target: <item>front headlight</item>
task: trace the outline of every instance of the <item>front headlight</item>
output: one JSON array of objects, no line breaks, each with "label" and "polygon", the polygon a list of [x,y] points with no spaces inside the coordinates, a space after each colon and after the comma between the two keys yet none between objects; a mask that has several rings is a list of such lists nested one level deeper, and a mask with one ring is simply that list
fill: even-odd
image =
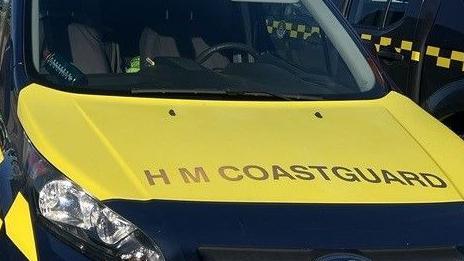
[{"label": "front headlight", "polygon": [[159,248],[133,224],[94,198],[59,172],[40,155],[30,143],[26,142],[24,154],[24,165],[32,190],[32,197],[40,220],[59,237],[71,245],[83,252],[90,257],[98,259],[143,260],[156,261],[163,261],[164,258]]}]

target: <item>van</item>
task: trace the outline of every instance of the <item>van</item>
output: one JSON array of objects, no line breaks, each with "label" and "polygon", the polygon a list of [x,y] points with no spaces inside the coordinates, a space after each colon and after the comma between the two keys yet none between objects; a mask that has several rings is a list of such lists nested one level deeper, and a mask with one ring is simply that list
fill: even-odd
[{"label": "van", "polygon": [[464,144],[458,136],[398,91],[333,5],[324,0],[132,0],[3,0],[1,88],[0,241],[0,260],[221,260],[355,260],[463,260],[464,233]]},{"label": "van", "polygon": [[386,71],[403,93],[409,97],[462,137],[464,137],[464,49],[462,45],[464,39],[464,26],[459,16],[464,12],[464,2],[459,0],[358,0],[337,0],[333,1],[356,29],[362,39],[379,57],[382,67]]}]

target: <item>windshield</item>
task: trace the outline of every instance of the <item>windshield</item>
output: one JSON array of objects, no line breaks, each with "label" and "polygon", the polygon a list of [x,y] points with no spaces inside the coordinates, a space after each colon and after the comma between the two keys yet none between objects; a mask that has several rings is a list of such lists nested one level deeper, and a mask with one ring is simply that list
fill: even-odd
[{"label": "windshield", "polygon": [[72,90],[104,91],[123,92],[133,95],[182,93],[199,95],[241,93],[268,94],[274,97],[317,97],[321,99],[348,97],[357,98],[366,97],[366,93],[379,93],[373,71],[358,47],[328,7],[323,0],[195,0],[67,0],[32,0],[32,62],[38,79],[52,86]]}]

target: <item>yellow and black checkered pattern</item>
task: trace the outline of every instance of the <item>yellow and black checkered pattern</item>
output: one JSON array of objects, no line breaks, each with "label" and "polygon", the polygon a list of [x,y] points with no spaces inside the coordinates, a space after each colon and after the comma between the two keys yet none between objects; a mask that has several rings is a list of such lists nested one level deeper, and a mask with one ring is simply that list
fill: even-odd
[{"label": "yellow and black checkered pattern", "polygon": [[383,36],[375,40],[372,39],[374,38],[371,34],[361,34],[361,39],[366,41],[373,42],[378,53],[383,47],[393,46],[396,51],[397,52],[405,55],[408,54],[411,60],[416,62],[420,61],[426,57],[430,57],[434,59],[434,62],[437,67],[453,70],[458,67],[459,71],[464,72],[464,52],[460,51],[452,50],[446,50],[442,48],[434,46],[427,46],[425,54],[423,54],[418,50],[413,49],[414,45],[412,41],[393,39],[393,38]]},{"label": "yellow and black checkered pattern", "polygon": [[285,36],[292,38],[299,39],[307,40],[308,38],[316,36],[319,37],[321,36],[320,27],[301,24],[294,23],[282,20],[281,21],[275,20],[266,20],[268,34],[273,34],[280,30],[285,30]]},{"label": "yellow and black checkered pattern", "polygon": [[[419,62],[426,57],[433,57],[436,61],[436,66],[441,68],[450,69],[457,66],[460,71],[464,72],[464,52],[455,50],[446,53],[447,50],[434,46],[427,46],[425,54],[422,54],[419,49],[414,49],[414,42],[408,40],[396,39],[387,36],[375,37],[372,34],[362,33],[360,39],[373,43],[377,52],[387,47],[389,48],[393,47],[396,52],[401,54],[412,61]],[[283,38],[284,37],[307,40],[309,38],[314,36],[321,37],[321,31],[320,27],[289,22],[284,20],[280,20],[266,19],[267,30],[269,34],[277,34],[281,33]]]},{"label": "yellow and black checkered pattern", "polygon": [[436,58],[436,66],[448,69],[452,68],[452,64],[457,64],[458,67],[459,65],[460,70],[464,72],[464,52],[452,50],[450,54],[446,54],[444,50],[439,47],[431,46],[427,46],[426,53],[426,55],[432,57]]},{"label": "yellow and black checkered pattern", "polygon": [[420,51],[413,49],[414,45],[413,41],[402,40],[398,40],[383,36],[373,41],[373,36],[369,34],[361,34],[361,39],[368,41],[373,42],[378,53],[382,48],[389,47],[393,47],[397,53],[403,54],[409,59],[418,63],[421,59],[421,55]]}]

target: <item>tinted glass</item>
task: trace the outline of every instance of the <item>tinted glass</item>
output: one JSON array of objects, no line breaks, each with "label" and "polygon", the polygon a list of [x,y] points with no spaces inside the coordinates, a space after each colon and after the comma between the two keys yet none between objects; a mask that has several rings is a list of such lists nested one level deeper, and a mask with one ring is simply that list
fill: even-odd
[{"label": "tinted glass", "polygon": [[[354,0],[351,2],[351,6],[349,14],[349,21],[353,24],[361,26],[371,27],[376,28],[383,28],[384,26],[388,26],[397,22],[403,18],[405,14],[409,1],[407,0]],[[385,24],[383,23],[385,18]]]},{"label": "tinted glass", "polygon": [[[331,13],[321,16],[328,8],[321,0],[315,0],[292,3],[288,1],[254,1],[208,0],[196,1],[174,0],[165,1],[141,0],[34,0],[39,4],[32,23],[33,44],[34,53],[32,59],[41,78],[55,86],[77,86],[82,89],[124,91],[155,89],[194,91],[198,90],[263,92],[289,96],[312,95],[327,97],[357,96],[374,88],[375,80],[366,60],[343,27]],[[332,25],[324,28],[329,32],[324,31],[322,24]],[[347,46],[352,46],[351,50],[343,50]]]},{"label": "tinted glass", "polygon": [[385,27],[395,23],[399,21],[404,17],[409,1],[407,0],[392,0],[390,5],[388,9],[387,15],[385,23]]},{"label": "tinted glass", "polygon": [[357,25],[372,27],[380,28],[382,26],[385,12],[387,8],[387,0],[353,0],[351,4],[351,8],[349,14],[349,19],[350,23]]}]

